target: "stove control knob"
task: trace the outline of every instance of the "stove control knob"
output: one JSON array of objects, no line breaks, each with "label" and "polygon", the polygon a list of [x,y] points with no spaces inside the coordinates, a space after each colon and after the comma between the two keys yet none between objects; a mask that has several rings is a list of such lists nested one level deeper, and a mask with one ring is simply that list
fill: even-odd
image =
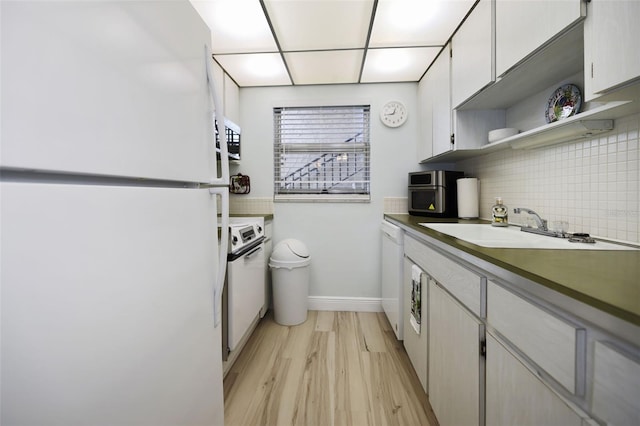
[{"label": "stove control knob", "polygon": [[258,231],[258,232],[262,232],[262,227],[258,225],[257,227]]},{"label": "stove control knob", "polygon": [[233,236],[232,239],[232,244],[235,245],[237,244],[238,240],[237,236]]}]

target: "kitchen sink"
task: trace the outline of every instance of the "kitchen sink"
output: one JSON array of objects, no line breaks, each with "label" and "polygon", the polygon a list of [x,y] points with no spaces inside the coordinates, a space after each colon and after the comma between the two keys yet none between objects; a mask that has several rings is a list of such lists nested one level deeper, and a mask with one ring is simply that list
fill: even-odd
[{"label": "kitchen sink", "polygon": [[483,247],[500,248],[550,249],[585,250],[638,250],[636,248],[620,244],[606,242],[598,240],[594,243],[571,242],[566,238],[560,238],[523,232],[517,226],[495,227],[488,224],[431,223],[420,223],[420,225],[467,242]]}]

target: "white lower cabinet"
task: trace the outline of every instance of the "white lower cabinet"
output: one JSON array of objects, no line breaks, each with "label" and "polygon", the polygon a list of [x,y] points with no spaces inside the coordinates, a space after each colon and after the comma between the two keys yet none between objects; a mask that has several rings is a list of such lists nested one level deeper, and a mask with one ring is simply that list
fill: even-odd
[{"label": "white lower cabinet", "polygon": [[581,416],[568,405],[515,355],[488,332],[486,339],[486,425],[495,426],[510,426],[514,425],[525,426],[553,425],[564,426],[580,426],[583,420]]},{"label": "white lower cabinet", "polygon": [[592,412],[609,425],[640,425],[640,361],[617,350],[615,346],[604,342],[594,342],[594,378],[592,402]]},{"label": "white lower cabinet", "polygon": [[405,257],[404,262],[404,270],[403,293],[404,304],[403,309],[403,330],[404,338],[403,343],[408,356],[420,381],[425,392],[427,392],[428,327],[427,318],[427,302],[428,298],[427,287],[427,275],[423,273],[421,277],[420,311],[421,322],[417,328],[411,321],[412,309],[412,272],[413,262]]},{"label": "white lower cabinet", "polygon": [[480,342],[484,329],[482,323],[456,301],[431,278],[429,284],[429,365],[429,400],[441,426],[481,425],[481,400],[480,396],[481,372]]},{"label": "white lower cabinet", "polygon": [[534,362],[572,393],[584,395],[584,379],[585,330],[549,313],[489,280],[487,287],[487,322],[513,345],[523,352]]},{"label": "white lower cabinet", "polygon": [[541,296],[532,291],[537,284],[509,273],[501,280],[492,275],[503,271],[481,267],[482,263],[465,254],[447,250],[438,241],[419,238],[407,231],[404,238],[405,312],[411,312],[410,290],[413,261],[422,268],[422,322],[419,334],[410,329],[410,320],[405,318],[405,346],[422,384],[426,386],[430,403],[441,426],[477,426],[553,426],[640,425],[640,349],[637,338],[629,339],[620,336],[640,336],[640,328],[612,317],[598,325],[588,318],[595,318],[581,305],[579,313],[588,313],[586,318],[563,308],[563,303],[568,300],[559,294]]}]

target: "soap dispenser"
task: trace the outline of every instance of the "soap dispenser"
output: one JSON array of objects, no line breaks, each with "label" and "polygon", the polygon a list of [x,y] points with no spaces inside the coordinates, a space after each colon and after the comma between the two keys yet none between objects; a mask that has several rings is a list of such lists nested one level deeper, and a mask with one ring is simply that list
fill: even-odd
[{"label": "soap dispenser", "polygon": [[496,197],[495,205],[492,208],[492,221],[491,225],[493,226],[504,227],[508,226],[508,206],[504,205],[501,197]]}]

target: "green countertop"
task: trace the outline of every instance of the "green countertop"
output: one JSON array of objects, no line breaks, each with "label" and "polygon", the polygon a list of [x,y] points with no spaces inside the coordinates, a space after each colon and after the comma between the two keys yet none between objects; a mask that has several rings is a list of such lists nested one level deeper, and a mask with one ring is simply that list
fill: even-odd
[{"label": "green countertop", "polygon": [[272,214],[240,214],[242,213],[235,214],[233,213],[228,216],[233,217],[264,217],[264,221],[273,220],[274,215]]},{"label": "green countertop", "polygon": [[478,246],[419,225],[426,222],[473,223],[487,223],[481,220],[437,219],[400,214],[384,214],[388,218],[394,220],[403,225],[495,265],[559,292],[636,325],[640,325],[640,250],[628,251],[574,250],[518,249],[489,248]]}]

